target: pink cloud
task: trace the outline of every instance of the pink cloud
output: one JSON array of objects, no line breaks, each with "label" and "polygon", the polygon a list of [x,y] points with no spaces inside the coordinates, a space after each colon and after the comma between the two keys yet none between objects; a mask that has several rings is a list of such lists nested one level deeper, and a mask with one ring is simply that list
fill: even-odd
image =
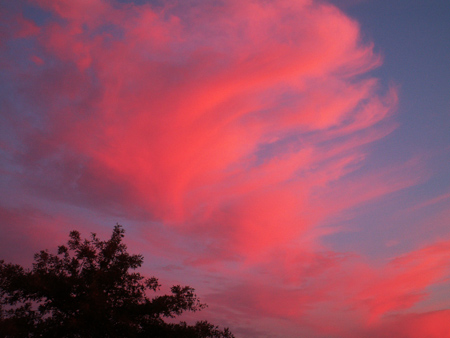
[{"label": "pink cloud", "polygon": [[[371,266],[360,257],[352,254],[346,255],[332,252],[291,249],[266,254],[264,261],[246,266],[238,272],[232,272],[216,284],[216,290],[206,298],[212,306],[226,312],[227,320],[239,322],[238,318],[245,316],[249,327],[259,327],[261,322],[282,319],[286,322],[282,326],[288,329],[291,325],[310,331],[310,335],[316,337],[383,337],[389,332],[397,332],[399,337],[419,337],[430,329],[430,337],[437,337],[439,333],[446,332],[449,328],[444,319],[449,317],[447,311],[433,314],[426,311],[420,312],[421,302],[429,291],[430,286],[445,282],[450,270],[448,259],[450,252],[448,242],[440,242],[398,257],[378,267]],[[401,310],[419,311],[414,315],[402,314]],[[286,333],[285,337],[296,337],[293,333]],[[434,321],[438,327],[431,327]]]},{"label": "pink cloud", "polygon": [[381,271],[381,275],[372,277],[373,283],[357,297],[368,305],[370,313],[372,319],[375,319],[387,312],[409,308],[421,300],[426,296],[428,287],[436,283],[443,282],[445,277],[447,277],[450,271],[449,257],[450,253],[450,247],[448,242],[439,242],[432,245],[397,258],[393,260]]},{"label": "pink cloud", "polygon": [[[361,332],[359,333],[366,337],[371,338],[393,337],[404,338],[419,338],[423,337],[436,338],[446,337],[450,335],[450,326],[449,322],[450,314],[450,310],[441,310],[425,313],[415,313],[404,315],[393,316],[387,319],[386,322],[369,330]],[[360,336],[353,335],[355,338]]]},{"label": "pink cloud", "polygon": [[0,258],[6,261],[24,265],[30,267],[34,254],[41,250],[53,248],[55,242],[62,244],[67,235],[70,228],[65,228],[65,218],[51,215],[40,210],[29,206],[20,208],[5,207],[1,205],[0,210],[0,222],[2,225],[2,235],[0,241]]},{"label": "pink cloud", "polygon": [[[15,167],[4,168],[30,195],[94,213],[107,214],[139,221],[143,244],[135,240],[135,246],[155,245],[162,261],[216,276],[218,283],[203,287],[213,305],[222,304],[236,323],[243,314],[301,325],[319,334],[340,334],[349,328],[365,329],[370,325],[384,327],[385,315],[411,308],[424,299],[428,287],[440,282],[447,273],[448,245],[444,242],[410,253],[377,268],[354,253],[337,253],[323,245],[321,236],[340,229],[324,229],[323,224],[331,218],[348,217],[349,210],[421,182],[423,173],[415,160],[380,170],[361,170],[368,155],[367,147],[392,132],[397,124],[391,119],[398,100],[396,87],[386,89],[365,73],[382,63],[371,44],[362,41],[358,24],[334,7],[318,1],[168,2],[162,7],[105,1],[31,1],[53,16],[39,27],[25,19],[19,22],[18,36],[30,43],[27,71],[16,77],[16,86],[30,113],[17,108],[10,113],[18,140],[13,157]],[[326,330],[320,327],[323,317],[332,323]],[[39,237],[26,226],[16,233],[29,232]],[[19,66],[7,70],[15,75]],[[422,319],[425,326],[433,319]]]},{"label": "pink cloud", "polygon": [[[308,155],[294,144],[281,160],[269,159],[270,166],[258,159],[257,151],[262,146],[284,138],[287,132],[302,135],[302,131],[323,131],[331,140],[339,129],[346,134],[372,126],[382,120],[395,101],[378,96],[376,80],[363,80],[356,82],[336,73],[351,74],[376,66],[380,60],[372,54],[372,46],[360,44],[357,24],[332,7],[304,2],[250,3],[246,6],[229,3],[212,12],[194,4],[181,13],[175,6],[158,11],[148,6],[125,6],[99,1],[71,4],[65,1],[39,2],[66,21],[49,23],[38,38],[49,57],[77,67],[59,78],[46,70],[37,74],[36,81],[49,83],[48,90],[40,95],[51,102],[42,103],[49,111],[50,124],[44,142],[63,145],[66,151],[85,157],[90,163],[87,170],[98,170],[126,180],[136,196],[136,202],[168,221],[185,222],[189,216],[185,213],[210,200],[212,194],[242,194],[243,186],[238,183],[251,177],[264,177],[258,185],[285,184],[301,171],[316,165],[314,161],[319,151],[313,140],[306,144]],[[288,106],[282,101],[286,91],[294,98]],[[293,24],[281,27],[277,24],[281,17]],[[291,11],[297,11],[305,20],[297,20]],[[341,31],[342,40],[335,40],[336,29]],[[96,77],[94,88],[88,71]],[[117,28],[100,29],[103,25],[110,25]],[[163,30],[159,35],[153,25]],[[256,193],[258,187],[247,187]]]}]

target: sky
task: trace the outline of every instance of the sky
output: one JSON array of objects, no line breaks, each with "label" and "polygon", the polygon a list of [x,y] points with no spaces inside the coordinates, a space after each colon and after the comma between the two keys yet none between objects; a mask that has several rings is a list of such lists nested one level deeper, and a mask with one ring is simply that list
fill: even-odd
[{"label": "sky", "polygon": [[116,223],[124,225],[129,251],[145,256],[141,272],[148,276],[155,275],[166,288],[173,284],[191,285],[208,308],[200,313],[186,316],[187,320],[206,319],[230,330],[239,338],[355,338],[362,337],[435,338],[450,337],[450,20],[450,2],[446,0],[210,0],[0,0],[0,259],[30,266],[34,253],[42,249],[56,250],[74,228],[87,237],[92,231],[107,239]]}]

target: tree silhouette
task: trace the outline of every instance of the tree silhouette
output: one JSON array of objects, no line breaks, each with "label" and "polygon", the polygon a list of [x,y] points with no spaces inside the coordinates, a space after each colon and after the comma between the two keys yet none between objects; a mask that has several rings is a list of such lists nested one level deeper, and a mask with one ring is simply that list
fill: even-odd
[{"label": "tree silhouette", "polygon": [[90,239],[82,240],[78,231],[72,231],[66,246],[59,246],[56,255],[50,254],[47,250],[41,251],[35,255],[32,269],[26,269],[16,264],[7,264],[0,259],[0,337],[69,337],[113,338],[117,337],[188,338],[234,338],[228,329],[221,330],[206,321],[200,321],[191,326],[184,322],[172,323],[166,319],[174,318],[186,311],[198,311],[206,306],[199,301],[192,287],[176,285],[171,288],[171,294],[149,298],[148,291],[157,291],[160,285],[155,277],[145,279],[140,273],[134,271],[143,264],[143,255],[130,255],[123,241],[124,230],[120,225],[116,225],[109,240],[102,241],[93,233]]}]

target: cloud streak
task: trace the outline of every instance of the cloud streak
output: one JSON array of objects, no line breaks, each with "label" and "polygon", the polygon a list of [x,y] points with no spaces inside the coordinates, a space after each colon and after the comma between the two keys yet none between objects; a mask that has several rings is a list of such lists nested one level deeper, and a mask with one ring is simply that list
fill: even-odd
[{"label": "cloud streak", "polygon": [[[355,253],[337,253],[323,244],[321,237],[340,228],[325,228],[324,223],[362,205],[418,183],[423,179],[412,161],[379,170],[364,169],[369,147],[392,132],[397,126],[392,116],[398,101],[397,87],[385,88],[367,72],[381,65],[381,57],[361,37],[359,25],[336,8],[324,2],[306,0],[300,1],[168,1],[158,5],[100,1],[32,0],[7,9],[16,17],[8,22],[0,44],[10,52],[2,58],[2,74],[12,81],[4,87],[11,96],[1,96],[6,108],[0,111],[8,125],[8,134],[1,138],[2,151],[9,157],[1,162],[1,169],[27,205],[40,198],[40,208],[51,214],[50,202],[73,206],[89,214],[110,214],[135,223],[145,242],[159,245],[150,233],[159,229],[158,239],[178,238],[181,244],[164,258],[208,276],[210,272],[223,281],[203,288],[211,303],[223,309],[210,314],[223,319],[226,313],[242,333],[258,321],[254,316],[289,322],[286,328],[304,327],[310,336],[325,334],[345,336],[348,329],[394,330],[389,322],[378,324],[384,315],[411,308],[426,296],[426,289],[448,275],[448,242],[442,242],[407,254],[377,269]],[[405,328],[448,317],[446,311],[420,315],[419,322],[412,321],[413,315],[400,315]],[[2,198],[7,222],[30,234],[29,223],[10,218],[11,209]],[[337,324],[326,329],[319,327],[324,317]],[[341,325],[335,310],[344,308]],[[247,316],[249,323],[240,322],[238,317]]]}]

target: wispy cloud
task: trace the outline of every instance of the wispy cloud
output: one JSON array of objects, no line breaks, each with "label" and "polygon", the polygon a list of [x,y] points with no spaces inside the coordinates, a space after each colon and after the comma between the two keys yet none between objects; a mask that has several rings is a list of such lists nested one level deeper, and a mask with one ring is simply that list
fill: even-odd
[{"label": "wispy cloud", "polygon": [[[6,86],[11,96],[2,98],[8,107],[0,112],[7,122],[10,136],[0,139],[9,159],[1,162],[3,172],[27,198],[70,205],[92,213],[108,213],[139,225],[145,243],[156,242],[151,231],[166,231],[165,235],[158,234],[159,246],[177,247],[169,242],[177,237],[183,243],[164,258],[206,274],[212,272],[222,280],[212,288],[205,287],[210,303],[227,308],[231,319],[245,330],[238,318],[244,316],[251,322],[262,317],[301,325],[318,336],[326,331],[318,326],[324,316],[337,323],[326,330],[343,335],[353,317],[359,330],[393,311],[408,309],[424,297],[427,287],[441,280],[447,271],[448,245],[444,242],[403,256],[380,268],[371,265],[355,253],[336,253],[321,242],[324,221],[360,205],[413,185],[422,180],[413,163],[397,164],[379,171],[364,168],[369,146],[391,133],[397,126],[392,116],[398,101],[396,87],[385,88],[367,72],[382,64],[371,43],[362,40],[358,24],[333,6],[317,1],[168,1],[159,6],[98,0],[87,1],[33,0],[8,9],[17,16],[10,20],[0,42],[11,50],[2,60],[3,74],[12,81]],[[31,234],[29,222],[5,216],[20,231]],[[39,21],[24,9],[31,6],[47,19]],[[333,312],[344,308],[342,326]],[[409,317],[400,320],[409,324]]]}]

